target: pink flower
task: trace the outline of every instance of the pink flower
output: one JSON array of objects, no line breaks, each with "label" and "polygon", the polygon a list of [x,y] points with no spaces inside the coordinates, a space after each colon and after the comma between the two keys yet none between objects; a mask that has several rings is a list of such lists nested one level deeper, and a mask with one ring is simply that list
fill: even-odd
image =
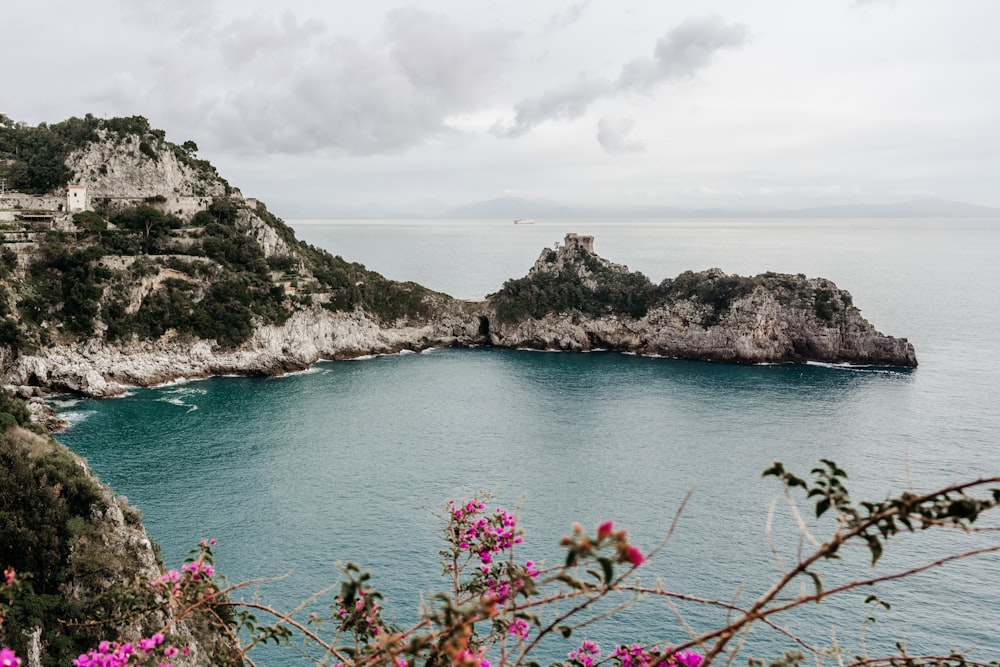
[{"label": "pink flower", "polygon": [[164,641],[164,637],[162,633],[157,633],[148,638],[139,639],[139,647],[143,652],[147,654],[151,653],[153,649]]},{"label": "pink flower", "polygon": [[[13,650],[7,647],[0,648],[0,667],[17,667],[22,664],[22,659],[16,656]],[[8,570],[8,572],[13,572],[13,570]]]},{"label": "pink flower", "polygon": [[455,657],[454,662],[458,664],[469,662],[474,662],[478,663],[479,667],[490,667],[489,661],[484,657],[468,649],[464,649],[456,654]]},{"label": "pink flower", "polygon": [[522,639],[527,639],[530,631],[530,627],[527,621],[516,617],[511,623],[509,630],[509,634],[514,635]]},{"label": "pink flower", "polygon": [[599,541],[604,539],[611,535],[613,531],[613,521],[609,520],[600,524],[597,531],[597,537]]},{"label": "pink flower", "polygon": [[638,566],[645,562],[646,560],[638,546],[630,545],[627,552],[627,560],[634,566]]},{"label": "pink flower", "polygon": [[539,572],[534,562],[532,561],[527,561],[525,564],[525,568],[526,574],[530,577],[535,578],[539,576]]},{"label": "pink flower", "polygon": [[699,667],[703,659],[702,655],[693,651],[686,650],[675,653],[672,658],[675,662],[683,667]]},{"label": "pink flower", "polygon": [[577,662],[587,667],[592,667],[596,659],[600,657],[600,647],[594,642],[585,640],[578,649],[572,651],[566,656],[572,661]]}]

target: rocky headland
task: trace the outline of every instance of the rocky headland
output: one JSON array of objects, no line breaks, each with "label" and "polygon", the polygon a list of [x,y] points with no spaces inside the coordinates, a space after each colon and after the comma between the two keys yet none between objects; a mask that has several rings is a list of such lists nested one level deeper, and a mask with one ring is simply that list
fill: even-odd
[{"label": "rocky headland", "polygon": [[102,121],[88,117],[49,127],[68,135],[61,165],[70,182],[32,199],[39,206],[26,214],[23,192],[0,201],[4,245],[0,271],[0,369],[3,383],[29,398],[50,391],[69,391],[89,396],[113,396],[132,386],[149,386],[172,380],[224,374],[271,375],[302,369],[317,361],[445,346],[489,346],[576,351],[602,349],[675,358],[745,363],[821,362],[912,367],[918,362],[908,341],[881,334],[861,316],[850,295],[826,279],[792,275],[730,276],[717,269],[681,275],[655,285],[642,275],[596,255],[593,238],[569,234],[561,245],[544,249],[528,275],[508,282],[483,301],[461,301],[411,283],[399,283],[297,240],[291,229],[256,200],[247,199],[194,154],[191,141],[179,148],[139,117]]},{"label": "rocky headland", "polygon": [[844,364],[916,367],[914,347],[905,339],[883,335],[862,317],[850,294],[824,278],[769,273],[751,277],[728,275],[718,269],[683,274],[654,286],[642,275],[598,257],[593,250],[593,238],[569,234],[560,248],[544,250],[526,278],[509,282],[489,300],[491,344],[506,347],[575,350],[603,349],[676,358],[753,364],[819,362]]}]

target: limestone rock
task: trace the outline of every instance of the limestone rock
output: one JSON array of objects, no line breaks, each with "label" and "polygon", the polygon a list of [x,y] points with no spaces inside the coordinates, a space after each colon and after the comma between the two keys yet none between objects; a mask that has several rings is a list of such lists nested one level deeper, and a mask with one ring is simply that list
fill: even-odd
[{"label": "limestone rock", "polygon": [[158,143],[154,145],[138,135],[129,135],[116,141],[111,139],[107,130],[97,129],[99,140],[90,142],[82,149],[71,154],[66,165],[74,172],[76,182],[87,186],[89,199],[102,198],[140,200],[159,196],[169,199],[179,197],[205,198],[207,204],[213,198],[226,195],[224,184],[213,174],[200,171],[178,158],[176,154]]}]

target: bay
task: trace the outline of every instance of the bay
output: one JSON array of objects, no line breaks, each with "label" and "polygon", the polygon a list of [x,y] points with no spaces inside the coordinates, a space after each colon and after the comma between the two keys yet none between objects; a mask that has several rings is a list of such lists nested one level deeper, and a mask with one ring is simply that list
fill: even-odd
[{"label": "bay", "polygon": [[[669,547],[649,567],[673,591],[730,599],[741,586],[744,600],[766,588],[778,573],[764,529],[768,506],[779,490],[773,480],[759,480],[760,471],[777,459],[803,474],[824,456],[848,469],[853,495],[875,499],[911,486],[923,490],[973,476],[1000,473],[996,391],[1000,358],[992,339],[999,327],[1000,222],[991,220],[617,221],[511,223],[507,221],[293,221],[298,237],[399,280],[412,280],[460,298],[480,298],[526,272],[541,250],[572,232],[595,235],[597,253],[660,281],[688,269],[720,268],[729,273],[753,274],[769,270],[825,276],[851,292],[864,315],[881,331],[912,340],[921,366],[913,371],[806,366],[733,366],[602,353],[564,354],[485,349],[451,350],[321,364],[302,374],[272,379],[221,378],[132,392],[121,400],[56,402],[73,424],[59,439],[85,456],[102,479],[137,505],[168,563],[175,563],[201,538],[217,537],[220,569],[235,579],[291,575],[264,587],[264,594],[285,609],[336,579],[335,562],[354,560],[371,569],[398,621],[414,620],[420,599],[440,587],[436,511],[447,501],[486,488],[507,508],[522,503],[521,522],[528,534],[518,556],[559,563],[558,540],[576,520],[589,526],[612,518],[648,550],[663,537],[688,491],[693,492]],[[886,648],[900,638],[914,651],[978,645],[997,658],[1000,599],[996,557],[985,557],[878,589],[894,606],[867,630],[866,646]],[[819,644],[836,643],[857,648],[866,591],[818,606],[793,624]],[[606,642],[629,637],[684,639],[683,629],[665,604],[638,608],[596,636]],[[927,561],[940,554],[982,544],[977,537],[950,534],[901,540],[875,572]],[[748,653],[769,658],[796,646],[781,634],[755,630],[747,641]],[[774,538],[792,556],[797,544],[791,516],[779,510]],[[863,552],[845,559],[856,570],[826,573],[831,581],[869,574]],[[687,620],[703,630],[720,618],[698,607],[684,610]],[[303,659],[288,651],[265,653],[264,664],[303,664]],[[568,643],[546,648],[555,659],[573,647]]]}]

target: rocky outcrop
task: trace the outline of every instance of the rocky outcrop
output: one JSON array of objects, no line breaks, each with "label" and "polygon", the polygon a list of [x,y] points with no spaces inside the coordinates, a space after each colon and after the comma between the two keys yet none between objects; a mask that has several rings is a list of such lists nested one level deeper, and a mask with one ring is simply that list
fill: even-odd
[{"label": "rocky outcrop", "polygon": [[562,246],[544,250],[526,277],[509,281],[485,302],[462,302],[408,283],[398,283],[296,240],[293,231],[255,199],[245,199],[205,161],[195,158],[195,144],[172,145],[142,117],[104,121],[88,117],[68,124],[84,140],[66,145],[65,167],[78,185],[87,186],[83,204],[102,211],[74,220],[62,205],[66,185],[48,195],[52,224],[68,233],[37,247],[34,222],[12,232],[17,261],[0,285],[8,315],[0,315],[0,333],[10,344],[0,346],[0,375],[4,383],[29,396],[38,388],[100,396],[120,395],[129,386],[222,374],[268,375],[301,369],[316,361],[439,346],[490,344],[504,347],[573,350],[605,349],[671,357],[747,363],[818,362],[916,366],[914,348],[905,340],[882,335],[861,317],[849,294],[824,279],[772,274],[751,277],[729,276],[718,270],[684,274],[655,286],[644,276],[596,255],[593,236],[567,235]]},{"label": "rocky outcrop", "polygon": [[822,325],[805,309],[784,307],[762,289],[735,303],[729,315],[716,325],[703,326],[691,318],[691,304],[684,303],[656,308],[643,317],[636,319],[613,315],[583,318],[576,314],[559,313],[509,324],[499,323],[490,326],[490,343],[501,347],[582,351],[602,349],[684,359],[747,363],[786,363],[821,362],[844,364],[915,367],[917,362],[913,346],[906,340],[880,334],[853,308],[844,323],[831,327]]},{"label": "rocky outcrop", "polygon": [[[272,375],[300,370],[318,361],[436,347],[487,344],[499,347],[579,351],[600,349],[677,358],[743,363],[786,363],[817,362],[916,367],[914,347],[905,339],[882,335],[860,315],[849,294],[825,279],[771,273],[746,279],[716,270],[683,275],[648,290],[648,307],[640,317],[621,312],[594,314],[556,308],[540,317],[505,318],[496,301],[465,302],[438,295],[431,297],[431,315],[424,319],[384,323],[362,311],[332,312],[317,305],[296,310],[283,324],[258,326],[247,341],[235,349],[223,349],[213,341],[193,339],[170,332],[159,339],[110,344],[97,337],[6,359],[5,383],[100,397],[123,394],[129,386],[150,386],[180,378],[197,378],[223,374]],[[559,280],[574,280],[597,295],[611,275],[635,280],[626,267],[605,261],[577,242],[568,242],[560,251],[545,250],[527,278],[536,279],[558,272]]]},{"label": "rocky outcrop", "polygon": [[[784,274],[764,274],[750,278],[729,276],[717,269],[696,273],[687,273],[654,286],[621,265],[613,264],[593,254],[593,239],[570,234],[561,248],[543,251],[516,294],[509,283],[494,300],[489,318],[489,340],[492,345],[520,348],[572,350],[606,349],[676,358],[746,363],[817,362],[915,367],[917,363],[914,347],[905,339],[883,335],[861,316],[850,295],[826,279]],[[537,309],[539,301],[564,299],[565,292],[573,293],[576,303],[594,312],[582,316],[579,310],[552,305],[542,317],[518,317],[512,320],[505,312],[510,312],[510,301],[530,290],[531,305]],[[645,312],[639,315],[622,312],[624,308],[606,286],[627,277],[632,290],[646,290]]]},{"label": "rocky outcrop", "polygon": [[237,213],[236,227],[242,232],[254,239],[261,248],[265,258],[269,258],[281,256],[292,256],[296,253],[281,237],[274,228],[261,219],[256,210],[244,206]]}]

